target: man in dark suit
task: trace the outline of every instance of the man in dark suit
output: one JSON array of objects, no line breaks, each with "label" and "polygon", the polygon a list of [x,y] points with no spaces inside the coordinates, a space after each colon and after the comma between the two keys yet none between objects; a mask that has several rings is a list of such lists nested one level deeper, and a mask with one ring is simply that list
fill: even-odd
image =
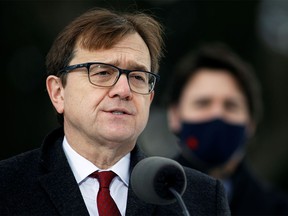
[{"label": "man in dark suit", "polygon": [[[153,99],[155,84],[159,78],[157,73],[162,52],[163,40],[162,41],[163,27],[152,17],[143,13],[122,13],[104,9],[95,8],[78,17],[61,32],[54,42],[47,56],[47,66],[48,76],[46,80],[47,91],[58,116],[61,127],[48,134],[40,148],[22,154],[0,162],[1,178],[0,195],[0,215],[101,215],[101,205],[105,203],[95,197],[102,191],[101,181],[99,175],[103,172],[111,171],[116,174],[109,186],[111,196],[116,205],[117,215],[182,215],[180,207],[175,203],[164,206],[145,203],[135,195],[129,183],[131,172],[136,164],[145,157],[135,143],[146,125],[149,114],[149,109]],[[183,199],[187,206],[188,211],[193,215],[229,215],[230,212],[223,185],[217,180],[190,168],[184,168],[187,179],[187,188],[183,195]]]},{"label": "man in dark suit", "polygon": [[168,95],[168,109],[169,127],[178,137],[179,154],[173,158],[181,164],[201,171],[221,180],[225,187],[232,215],[288,215],[288,200],[287,195],[261,180],[252,172],[246,159],[246,148],[256,129],[261,115],[261,95],[260,87],[251,67],[226,45],[222,43],[209,43],[199,47],[183,56],[176,66]]}]

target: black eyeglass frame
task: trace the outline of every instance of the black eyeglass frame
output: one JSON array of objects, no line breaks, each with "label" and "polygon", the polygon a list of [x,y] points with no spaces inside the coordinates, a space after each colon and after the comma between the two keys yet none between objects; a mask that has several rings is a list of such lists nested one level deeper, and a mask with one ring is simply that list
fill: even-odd
[{"label": "black eyeglass frame", "polygon": [[[86,62],[88,63],[83,63],[72,65],[67,66],[60,71],[60,73],[67,73],[71,72],[71,71],[79,68],[83,68],[83,67],[87,69],[89,82],[93,85],[100,87],[111,87],[115,85],[119,79],[122,74],[125,74],[127,77],[129,85],[130,87],[129,78],[128,79],[130,72],[142,72],[147,73],[155,77],[156,78],[156,82],[152,86],[151,90],[147,93],[140,93],[135,91],[130,88],[130,90],[136,93],[144,95],[149,94],[154,90],[155,86],[156,83],[160,81],[160,77],[159,75],[149,71],[141,70],[135,70],[123,69],[111,64],[104,63],[100,62]],[[111,86],[105,86],[97,85],[92,82],[91,82],[89,74],[91,65],[95,65],[93,64],[97,64],[109,66],[114,68],[118,70],[119,72],[119,74],[117,78]]]}]

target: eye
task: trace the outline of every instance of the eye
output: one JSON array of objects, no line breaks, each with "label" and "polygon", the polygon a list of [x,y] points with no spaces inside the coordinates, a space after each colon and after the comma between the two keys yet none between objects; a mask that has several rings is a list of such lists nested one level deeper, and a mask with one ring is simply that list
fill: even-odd
[{"label": "eye", "polygon": [[142,72],[132,72],[134,73],[130,73],[130,79],[134,80],[132,81],[142,82],[146,83],[147,81],[147,77],[146,73]]},{"label": "eye", "polygon": [[118,73],[115,69],[109,66],[103,65],[96,65],[98,64],[91,66],[90,71],[90,77],[93,76],[101,77],[105,77],[113,75]]},{"label": "eye", "polygon": [[133,76],[132,77],[139,81],[141,81],[145,82],[145,79],[141,76],[135,76],[137,75]]},{"label": "eye", "polygon": [[232,100],[234,101],[230,100],[228,101],[226,101],[225,104],[225,109],[231,112],[237,112],[235,111],[241,110],[242,106],[239,102]]},{"label": "eye", "polygon": [[111,74],[111,72],[107,71],[93,71],[91,75],[94,76],[106,76]]},{"label": "eye", "polygon": [[211,104],[211,100],[207,98],[200,98],[200,99],[193,101],[192,105],[196,106],[194,107],[203,108],[207,107]]},{"label": "eye", "polygon": [[107,70],[104,68],[93,68],[93,70],[90,70],[90,76],[107,76],[113,74],[113,71],[109,70]]}]

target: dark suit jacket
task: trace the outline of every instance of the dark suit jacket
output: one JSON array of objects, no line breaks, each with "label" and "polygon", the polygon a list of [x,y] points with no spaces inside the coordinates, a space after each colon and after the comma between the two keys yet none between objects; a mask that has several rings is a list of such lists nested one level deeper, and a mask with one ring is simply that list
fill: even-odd
[{"label": "dark suit jacket", "polygon": [[287,195],[282,192],[277,188],[257,178],[257,176],[253,175],[248,166],[243,161],[238,167],[236,171],[231,178],[233,186],[233,194],[232,199],[230,205],[232,215],[262,215],[260,216],[267,215],[272,216],[280,215],[284,215],[288,216],[288,199]]},{"label": "dark suit jacket", "polygon": [[[232,184],[232,194],[230,200],[230,207],[231,215],[236,216],[274,216],[279,215],[284,216],[288,216],[288,195],[263,180],[260,180],[249,168],[244,159],[243,160],[232,175],[230,179]],[[195,168],[185,159],[180,155],[174,159],[184,166],[191,166],[191,168]]]},{"label": "dark suit jacket", "polygon": [[[42,215],[75,215],[80,216],[89,215],[87,210],[79,188],[67,160],[62,147],[63,135],[63,129],[61,128],[54,131],[46,137],[41,148],[30,151],[0,162],[0,215]],[[205,215],[209,216],[214,215],[231,215],[223,186],[220,182],[199,172],[189,168],[185,168],[187,179],[187,189],[183,195],[183,199],[191,215]],[[129,186],[126,215],[136,216],[141,215],[182,215],[182,211],[177,203],[160,206],[145,203],[137,198],[129,184]],[[131,153],[131,170],[139,161],[145,157],[140,151],[137,146]]]}]

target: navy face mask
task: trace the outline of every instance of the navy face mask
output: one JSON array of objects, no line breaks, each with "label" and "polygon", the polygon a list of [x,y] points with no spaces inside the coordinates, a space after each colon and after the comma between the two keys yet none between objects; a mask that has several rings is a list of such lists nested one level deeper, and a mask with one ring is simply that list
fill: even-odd
[{"label": "navy face mask", "polygon": [[186,156],[191,157],[191,160],[198,161],[207,168],[210,167],[210,168],[224,163],[229,160],[235,151],[243,148],[246,140],[246,136],[245,125],[234,124],[228,123],[220,119],[215,119],[205,122],[198,123],[184,122],[182,124],[182,128],[179,134],[180,142],[180,146],[185,153]]}]

